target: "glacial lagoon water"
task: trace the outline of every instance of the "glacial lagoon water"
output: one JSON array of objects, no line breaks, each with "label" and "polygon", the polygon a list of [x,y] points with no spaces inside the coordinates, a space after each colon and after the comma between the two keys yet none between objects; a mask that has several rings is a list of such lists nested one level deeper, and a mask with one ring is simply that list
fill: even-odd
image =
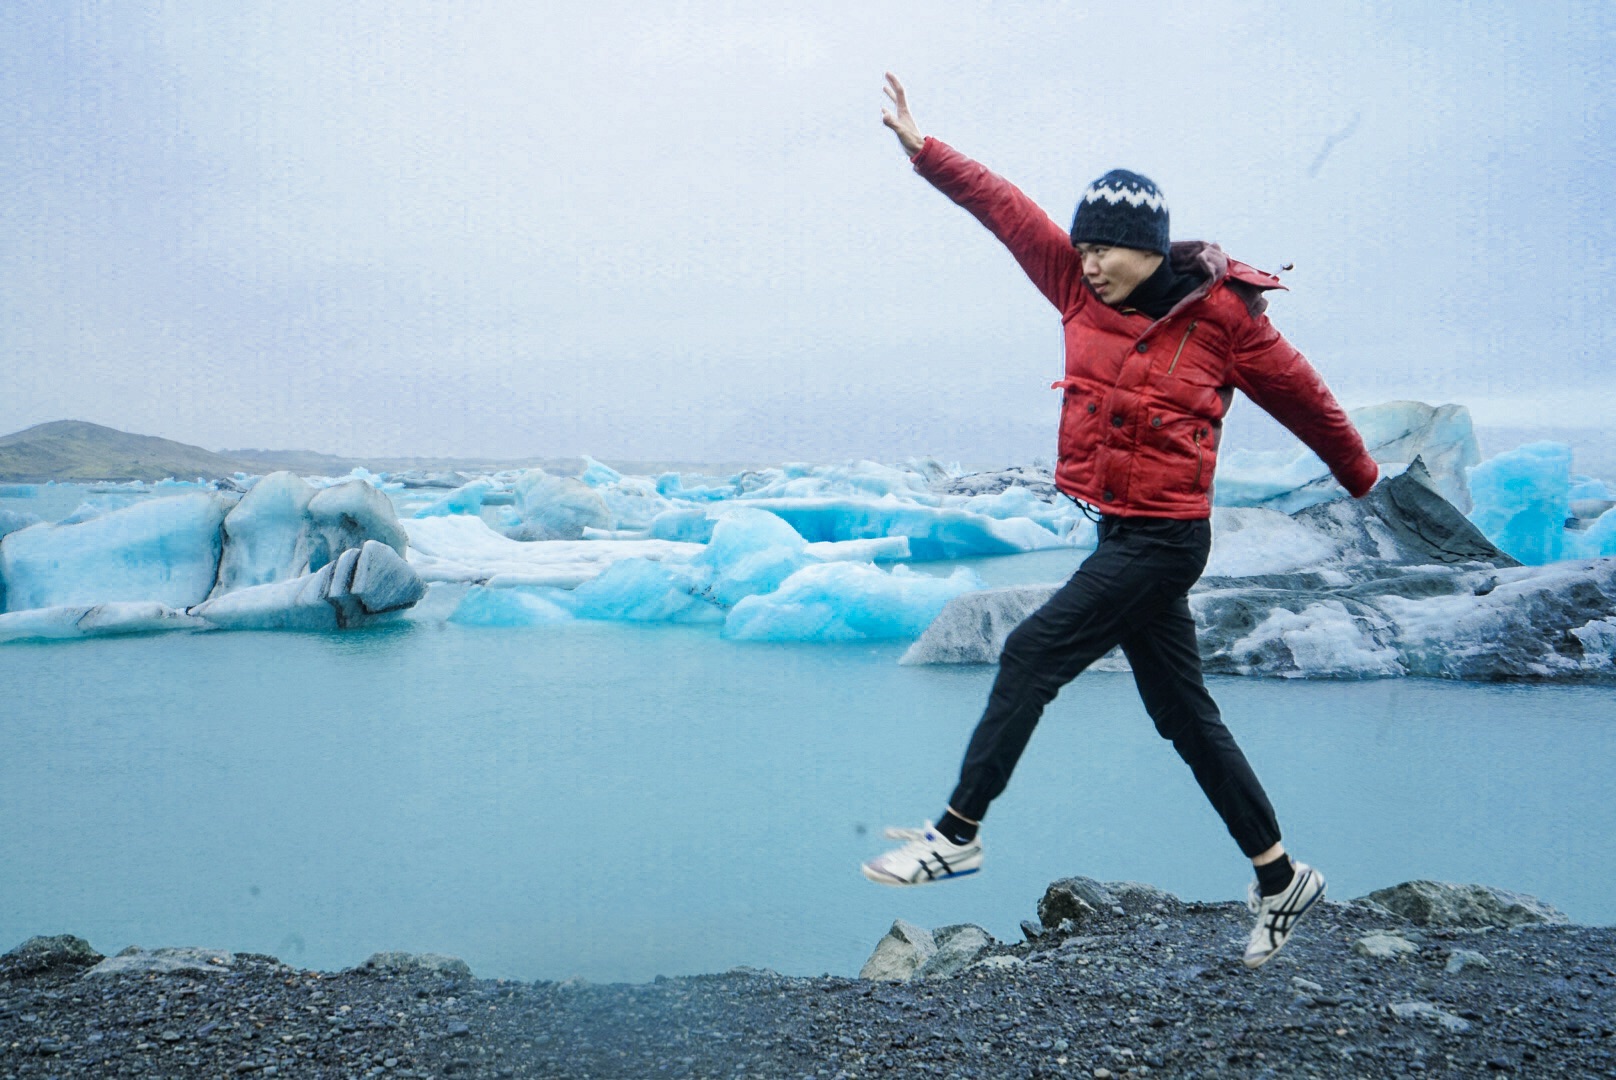
[{"label": "glacial lagoon water", "polygon": [[[1154,734],[1126,674],[1089,672],[1057,699],[988,826],[985,872],[935,889],[894,891],[864,881],[856,864],[882,847],[882,824],[911,824],[940,810],[993,669],[900,667],[903,645],[778,645],[722,641],[712,628],[579,623],[522,630],[488,630],[424,621],[339,635],[219,632],[0,647],[0,949],[37,933],[75,932],[108,954],[128,945],[188,944],[270,953],[299,966],[337,970],[384,948],[455,953],[483,977],[636,980],[753,965],[795,974],[853,974],[896,916],[929,926],[971,921],[1012,940],[1049,880],[1072,874],[1147,881],[1192,899],[1238,899],[1250,872],[1171,748]],[[1218,678],[1212,688],[1277,805],[1291,847],[1326,871],[1338,899],[1413,877],[1486,882],[1541,895],[1582,922],[1616,924],[1616,802],[1608,793],[1616,746],[1616,692],[1608,686],[1467,685],[1410,679],[1341,683]],[[975,562],[988,582],[1056,579],[1077,561],[1072,551]]]}]

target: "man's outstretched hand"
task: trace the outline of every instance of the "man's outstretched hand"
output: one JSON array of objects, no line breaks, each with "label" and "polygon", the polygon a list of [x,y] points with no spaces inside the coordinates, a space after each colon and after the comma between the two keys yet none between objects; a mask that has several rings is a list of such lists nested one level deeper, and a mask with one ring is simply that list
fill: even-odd
[{"label": "man's outstretched hand", "polygon": [[912,157],[920,151],[924,144],[924,139],[909,109],[904,88],[895,75],[887,71],[885,77],[887,85],[883,88],[886,95],[896,106],[896,115],[884,108],[882,112],[883,123],[894,131],[905,152]]}]

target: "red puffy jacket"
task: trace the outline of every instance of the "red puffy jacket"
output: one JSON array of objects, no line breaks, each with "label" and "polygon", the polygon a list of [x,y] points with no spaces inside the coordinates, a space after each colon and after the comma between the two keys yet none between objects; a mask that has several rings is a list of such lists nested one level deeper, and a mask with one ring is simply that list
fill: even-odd
[{"label": "red puffy jacket", "polygon": [[1065,335],[1066,377],[1053,387],[1064,390],[1055,481],[1059,489],[1112,515],[1187,519],[1207,517],[1222,420],[1236,387],[1302,439],[1356,498],[1374,485],[1379,471],[1358,434],[1316,371],[1270,324],[1262,292],[1283,287],[1277,278],[1229,259],[1215,244],[1173,243],[1169,257],[1174,269],[1202,274],[1206,282],[1160,319],[1103,303],[1085,284],[1080,257],[1065,231],[1013,184],[930,136],[912,162],[918,173],[980,220],[1006,245],[1036,286],[1061,312]]}]

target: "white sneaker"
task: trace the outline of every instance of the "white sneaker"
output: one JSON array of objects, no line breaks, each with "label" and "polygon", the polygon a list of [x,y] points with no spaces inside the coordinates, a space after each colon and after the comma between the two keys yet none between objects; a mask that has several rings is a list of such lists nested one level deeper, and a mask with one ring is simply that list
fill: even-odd
[{"label": "white sneaker", "polygon": [[1290,937],[1296,923],[1325,893],[1326,884],[1323,875],[1305,863],[1294,862],[1294,878],[1287,888],[1274,896],[1261,896],[1255,881],[1248,888],[1248,908],[1258,917],[1244,953],[1243,962],[1249,968],[1259,967],[1279,951]]},{"label": "white sneaker", "polygon": [[958,846],[939,833],[928,820],[922,829],[886,828],[885,835],[889,838],[908,842],[862,864],[861,871],[868,879],[881,884],[896,886],[919,885],[972,874],[979,870],[982,862],[982,844],[979,837]]}]

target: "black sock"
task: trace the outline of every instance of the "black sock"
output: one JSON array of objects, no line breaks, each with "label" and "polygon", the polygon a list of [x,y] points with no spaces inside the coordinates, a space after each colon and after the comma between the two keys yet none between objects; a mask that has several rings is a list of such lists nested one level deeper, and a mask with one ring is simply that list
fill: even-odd
[{"label": "black sock", "polygon": [[1273,896],[1285,890],[1291,883],[1294,877],[1294,870],[1292,862],[1288,855],[1283,855],[1278,859],[1255,868],[1258,881],[1259,891],[1263,896]]},{"label": "black sock", "polygon": [[956,845],[962,845],[974,839],[979,827],[957,816],[950,810],[946,810],[934,827],[937,832]]}]

